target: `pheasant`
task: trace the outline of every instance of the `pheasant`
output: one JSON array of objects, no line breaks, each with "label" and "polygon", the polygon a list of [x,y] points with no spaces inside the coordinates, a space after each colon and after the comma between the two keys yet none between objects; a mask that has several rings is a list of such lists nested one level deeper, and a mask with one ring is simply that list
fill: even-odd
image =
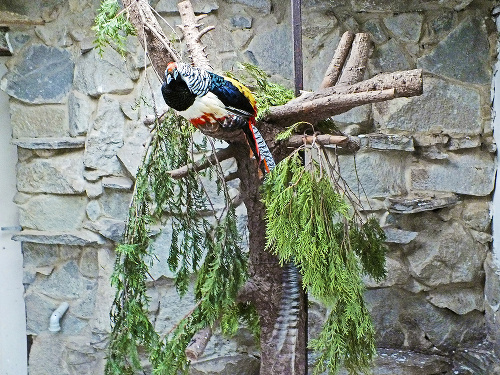
[{"label": "pheasant", "polygon": [[177,111],[177,113],[188,120],[196,127],[217,123],[224,129],[232,130],[241,129],[246,136],[249,146],[259,163],[263,162],[266,172],[270,172],[274,168],[275,164],[271,154],[262,136],[255,126],[257,110],[255,99],[248,88],[235,79],[218,75],[214,73],[182,63],[170,62],[165,72],[165,79],[161,88],[163,97],[167,105]]}]

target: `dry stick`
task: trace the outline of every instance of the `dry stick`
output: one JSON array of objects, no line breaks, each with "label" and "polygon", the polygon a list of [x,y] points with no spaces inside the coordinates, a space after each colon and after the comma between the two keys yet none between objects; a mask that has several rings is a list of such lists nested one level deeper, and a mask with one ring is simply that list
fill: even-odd
[{"label": "dry stick", "polygon": [[[423,87],[422,69],[409,70],[391,73],[382,73],[372,78],[352,85],[342,86],[335,86],[304,95],[284,105],[277,107],[271,107],[264,120],[268,122],[280,122],[281,118],[289,119],[292,113],[296,111],[297,106],[319,99],[328,97],[333,95],[342,96],[349,94],[389,89],[393,88],[395,91],[395,97],[408,97],[422,95]],[[335,114],[344,113],[353,107],[354,105],[349,105],[343,108],[337,108]],[[289,122],[282,121],[276,125],[289,126]],[[305,120],[311,122],[311,118]],[[298,118],[293,121],[298,122]]]},{"label": "dry stick", "polygon": [[341,75],[336,84],[339,85],[349,85],[361,81],[365,73],[368,59],[372,46],[369,34],[363,33],[357,33],[355,36],[351,49],[351,53],[345,65]]},{"label": "dry stick", "polygon": [[188,359],[193,360],[197,360],[203,353],[212,335],[213,331],[212,327],[208,326],[201,330],[196,333],[195,334],[186,348],[185,353]]},{"label": "dry stick", "polygon": [[305,136],[301,135],[293,135],[288,139],[287,144],[290,147],[296,148],[301,146],[305,144],[310,144],[317,143],[324,146],[327,145],[335,145],[343,147],[348,145],[351,142],[356,142],[347,136],[337,135],[322,134],[320,135],[309,135]]},{"label": "dry stick", "polygon": [[207,15],[195,16],[191,2],[187,0],[179,3],[178,7],[182,22],[182,26],[179,26],[182,30],[184,37],[184,42],[187,48],[189,55],[192,60],[193,64],[200,68],[208,70],[213,70],[211,66],[204,47],[200,42],[201,37],[206,33],[214,28],[212,25],[200,31],[198,30],[202,25],[198,22]]},{"label": "dry stick", "polygon": [[392,99],[396,97],[394,87],[389,89],[346,94],[335,94],[322,98],[315,99],[310,101],[299,103],[294,103],[294,105],[285,105],[278,107],[271,108],[270,113],[266,116],[265,121],[274,122],[280,120],[289,119],[295,122],[303,121],[307,121],[311,122],[322,119],[345,112],[352,107],[360,105],[388,100]]},{"label": "dry stick", "polygon": [[354,32],[346,31],[343,35],[335,52],[331,62],[326,72],[322,82],[320,86],[320,89],[332,86],[336,84],[346,60],[349,54],[354,37]]},{"label": "dry stick", "polygon": [[170,176],[175,179],[179,179],[185,177],[191,171],[200,171],[210,167],[212,165],[218,160],[219,162],[231,158],[234,154],[235,146],[231,145],[226,148],[220,150],[215,153],[210,154],[208,158],[194,163],[191,163],[177,169],[169,171]]},{"label": "dry stick", "polygon": [[148,50],[148,56],[155,70],[162,75],[166,68],[168,63],[174,61],[175,57],[171,54],[172,48],[167,48],[166,45],[169,45],[168,39],[162,29],[155,17],[147,0],[123,0],[123,4],[124,8],[129,8],[129,19],[136,31],[138,39],[142,46],[146,40],[147,46],[143,45],[143,48]]}]

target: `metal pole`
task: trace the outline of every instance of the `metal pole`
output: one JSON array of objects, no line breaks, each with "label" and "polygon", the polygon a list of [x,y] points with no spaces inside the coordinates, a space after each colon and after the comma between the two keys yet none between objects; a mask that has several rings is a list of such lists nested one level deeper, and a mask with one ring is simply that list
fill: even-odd
[{"label": "metal pole", "polygon": [[293,43],[294,53],[293,55],[294,69],[295,93],[297,97],[303,88],[303,66],[302,43],[302,28],[301,5],[301,0],[292,0],[292,13]]},{"label": "metal pole", "polygon": [[[292,18],[292,26],[293,54],[294,76],[295,95],[298,96],[303,88],[303,64],[302,41],[302,26],[301,3],[302,0],[291,0]],[[305,328],[304,337],[305,335],[305,354],[304,352],[305,363],[304,374],[308,375],[308,299],[307,292],[303,289],[303,297],[305,320],[304,324]]]}]

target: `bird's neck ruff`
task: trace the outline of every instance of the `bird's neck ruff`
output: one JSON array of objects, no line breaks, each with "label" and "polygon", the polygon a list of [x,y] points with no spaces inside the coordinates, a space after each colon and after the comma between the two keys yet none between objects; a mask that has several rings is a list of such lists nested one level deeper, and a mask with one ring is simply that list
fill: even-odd
[{"label": "bird's neck ruff", "polygon": [[188,64],[182,63],[177,63],[177,68],[178,72],[186,83],[188,87],[192,93],[199,97],[206,95],[209,90],[211,82],[211,75],[208,71],[194,67]]}]

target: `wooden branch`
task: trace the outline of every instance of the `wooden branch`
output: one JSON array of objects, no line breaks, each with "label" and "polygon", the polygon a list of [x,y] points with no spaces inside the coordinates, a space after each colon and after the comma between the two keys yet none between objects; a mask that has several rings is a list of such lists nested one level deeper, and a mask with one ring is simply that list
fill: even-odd
[{"label": "wooden branch", "polygon": [[216,159],[220,162],[228,159],[234,156],[235,146],[229,144],[229,146],[216,152],[215,154],[213,153],[203,160],[193,163],[191,163],[182,167],[168,172],[172,178],[177,179],[184,178],[191,171],[200,171],[205,169],[216,163]]},{"label": "wooden branch", "polygon": [[201,43],[201,37],[206,33],[214,28],[212,25],[200,31],[198,30],[202,25],[198,22],[206,16],[195,16],[191,2],[188,0],[178,3],[178,7],[182,22],[182,26],[179,26],[182,30],[184,37],[184,42],[187,48],[190,57],[194,65],[200,68],[212,71],[213,69],[205,52],[205,48]]},{"label": "wooden branch", "polygon": [[384,89],[386,90],[369,91],[352,93],[338,94],[333,94],[329,96],[304,102],[294,103],[291,105],[285,105],[271,108],[268,114],[265,118],[265,121],[277,123],[286,121],[294,123],[304,121],[313,123],[320,120],[345,112],[353,107],[365,104],[389,100],[395,98],[395,88]]},{"label": "wooden branch", "polygon": [[369,34],[363,33],[357,33],[351,47],[351,52],[340,77],[336,85],[348,85],[353,84],[362,80],[366,70],[368,58],[372,48],[372,45]]},{"label": "wooden branch", "polygon": [[346,61],[350,51],[352,43],[354,39],[354,32],[346,31],[343,35],[336,50],[320,86],[320,89],[330,87],[336,84],[340,75],[342,68]]},{"label": "wooden branch", "polygon": [[136,30],[138,39],[142,46],[147,52],[150,60],[155,71],[162,77],[169,62],[175,61],[177,58],[173,53],[173,47],[168,48],[170,45],[167,38],[153,13],[147,0],[122,0],[124,8],[128,9],[130,21]]},{"label": "wooden branch", "polygon": [[287,142],[287,146],[295,148],[305,144],[309,144],[317,143],[324,146],[329,145],[335,145],[346,149],[350,151],[356,152],[360,147],[359,142],[354,139],[347,136],[337,135],[321,134],[316,136],[312,135],[303,136],[305,135],[294,135],[289,138]]},{"label": "wooden branch", "polygon": [[369,91],[382,90],[394,88],[396,97],[408,97],[421,95],[423,91],[422,69],[409,70],[390,73],[382,73],[372,78],[350,85],[336,86],[316,91],[318,92],[304,94],[293,102],[298,103],[312,100],[336,94],[346,94]]},{"label": "wooden branch", "polygon": [[197,332],[193,337],[191,341],[184,351],[188,359],[193,360],[197,360],[203,353],[213,333],[213,329],[209,326]]}]

